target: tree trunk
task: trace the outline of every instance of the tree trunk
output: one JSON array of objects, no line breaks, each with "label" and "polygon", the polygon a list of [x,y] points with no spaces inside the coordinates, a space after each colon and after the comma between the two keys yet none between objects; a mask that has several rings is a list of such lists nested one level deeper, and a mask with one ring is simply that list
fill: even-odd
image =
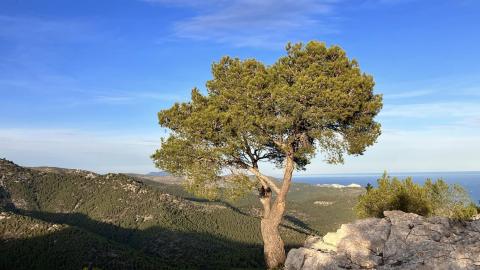
[{"label": "tree trunk", "polygon": [[278,224],[273,220],[265,218],[261,220],[261,231],[264,244],[264,255],[266,264],[268,269],[276,268],[283,264],[286,258],[283,239],[282,241],[278,228],[279,224]]},{"label": "tree trunk", "polygon": [[261,197],[261,201],[264,207],[264,215],[261,221],[261,231],[264,244],[264,253],[266,265],[268,269],[279,268],[285,261],[286,257],[284,243],[279,232],[279,227],[285,211],[286,203],[286,198],[290,185],[294,166],[293,157],[289,155],[286,160],[286,164],[282,186],[272,206],[271,203],[271,190],[269,189]]}]

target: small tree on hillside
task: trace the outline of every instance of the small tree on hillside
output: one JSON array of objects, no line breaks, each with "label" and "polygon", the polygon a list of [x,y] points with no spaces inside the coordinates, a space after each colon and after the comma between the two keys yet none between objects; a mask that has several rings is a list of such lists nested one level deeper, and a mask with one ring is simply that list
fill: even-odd
[{"label": "small tree on hillside", "polygon": [[391,178],[385,172],[382,177],[377,180],[377,188],[371,187],[365,194],[361,195],[355,209],[356,213],[360,218],[373,217],[384,218],[384,211],[399,210],[405,212],[414,213],[425,216],[442,216],[460,220],[468,220],[477,214],[476,206],[471,199],[467,191],[457,184],[450,185],[441,179],[439,179],[433,182],[428,178],[423,185],[414,182],[411,177],[402,180],[395,177]]},{"label": "small tree on hillside", "polygon": [[[212,198],[218,195],[219,188],[231,191],[235,195],[250,191],[256,184],[263,209],[261,226],[266,264],[270,269],[283,264],[285,257],[284,244],[278,231],[286,206],[286,199],[294,170],[304,170],[317,151],[322,152],[327,163],[342,163],[344,154],[360,155],[365,151],[366,147],[372,145],[380,134],[380,125],[373,120],[382,107],[382,97],[373,93],[374,82],[371,76],[362,73],[356,61],[349,59],[339,46],[327,47],[322,43],[312,41],[305,45],[299,44],[287,44],[287,55],[280,58],[269,67],[254,59],[240,60],[236,58],[225,57],[212,65],[213,79],[207,82],[207,95],[202,95],[195,87],[192,91],[191,102],[176,104],[169,109],[160,111],[158,115],[160,125],[171,130],[170,136],[162,141],[161,148],[152,155],[156,166],[178,176],[186,177],[185,186],[191,192]],[[280,186],[262,173],[259,168],[259,162],[272,162],[284,171]],[[221,177],[228,171],[229,177]]]}]

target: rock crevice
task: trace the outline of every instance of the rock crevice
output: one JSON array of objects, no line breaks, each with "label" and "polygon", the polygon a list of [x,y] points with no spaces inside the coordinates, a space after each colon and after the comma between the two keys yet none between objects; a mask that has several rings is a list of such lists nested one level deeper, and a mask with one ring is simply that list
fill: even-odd
[{"label": "rock crevice", "polygon": [[286,270],[329,269],[457,269],[467,270],[480,269],[480,220],[465,222],[456,221],[441,217],[425,218],[415,214],[398,211],[385,211],[385,218],[371,218],[359,220],[353,223],[342,225],[336,232],[327,234],[323,237],[311,236],[305,242],[304,247],[297,249],[292,249],[288,254],[285,266]]}]

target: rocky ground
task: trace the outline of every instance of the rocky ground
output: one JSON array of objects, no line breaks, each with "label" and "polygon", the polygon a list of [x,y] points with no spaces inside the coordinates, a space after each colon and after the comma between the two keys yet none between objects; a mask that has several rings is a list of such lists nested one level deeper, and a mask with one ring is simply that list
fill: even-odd
[{"label": "rocky ground", "polygon": [[304,269],[434,269],[480,269],[480,220],[465,222],[459,222],[440,217],[425,218],[415,214],[398,211],[386,211],[384,219],[374,218],[359,220],[353,223],[343,225],[334,233],[329,233],[323,237],[309,237],[302,248],[292,249],[289,253],[284,267],[289,270]]}]

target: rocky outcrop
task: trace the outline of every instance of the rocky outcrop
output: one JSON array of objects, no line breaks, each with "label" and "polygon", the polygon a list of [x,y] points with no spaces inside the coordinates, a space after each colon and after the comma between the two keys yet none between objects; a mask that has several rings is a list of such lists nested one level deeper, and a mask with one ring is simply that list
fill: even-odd
[{"label": "rocky outcrop", "polygon": [[425,218],[415,214],[398,211],[386,211],[383,219],[375,218],[363,219],[350,224],[344,224],[334,233],[329,233],[322,237],[309,237],[302,248],[290,250],[285,265],[286,270],[329,269],[451,269],[480,269],[480,220],[465,222],[459,222],[440,217]]}]

